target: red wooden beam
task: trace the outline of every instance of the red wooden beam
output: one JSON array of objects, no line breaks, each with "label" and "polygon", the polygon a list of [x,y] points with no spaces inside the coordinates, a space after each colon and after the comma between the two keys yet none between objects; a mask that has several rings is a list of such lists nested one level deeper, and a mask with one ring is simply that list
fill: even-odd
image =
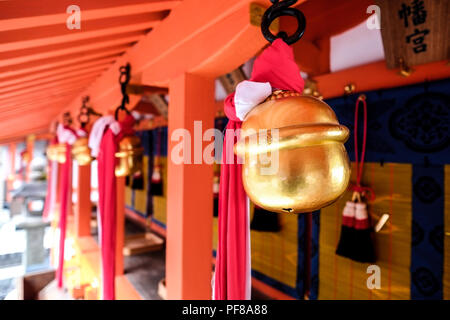
[{"label": "red wooden beam", "polygon": [[33,133],[37,134],[47,132],[48,130],[48,124],[45,125],[29,127],[26,128],[21,130],[15,130],[12,134],[6,135],[1,135],[0,138],[0,145],[4,145],[10,143],[14,143],[23,141],[25,137],[29,134]]},{"label": "red wooden beam", "polygon": [[[307,20],[307,24],[304,35],[301,41],[306,40],[314,42],[319,39],[325,39],[337,34],[339,34],[359,24],[370,16],[366,12],[368,6],[374,4],[374,0],[344,0],[338,1],[318,0],[307,1],[297,6],[304,14]],[[280,24],[281,30],[293,30],[296,26],[295,19],[283,18]]]},{"label": "red wooden beam", "polygon": [[87,52],[83,52],[82,54],[72,54],[66,55],[56,58],[51,58],[15,65],[13,70],[10,66],[0,67],[0,78],[22,75],[44,70],[52,70],[57,67],[75,65],[80,63],[99,60],[108,58],[117,59],[118,56],[126,51],[129,45],[120,45],[107,48],[91,50]]},{"label": "red wooden beam", "polygon": [[4,100],[0,100],[0,110],[10,109],[25,106],[31,107],[34,104],[52,104],[48,102],[59,100],[61,98],[66,98],[73,95],[78,93],[81,88],[86,88],[86,83],[81,85],[75,85],[69,89],[65,88],[57,90],[50,92],[36,92],[31,94],[27,94],[22,97],[16,97]]},{"label": "red wooden beam", "polygon": [[9,77],[0,78],[0,87],[10,86],[11,85],[28,81],[35,81],[46,78],[52,76],[64,73],[68,73],[77,70],[82,70],[86,68],[103,65],[104,66],[110,64],[114,61],[114,57],[108,57],[106,58],[97,60],[93,60],[77,64],[72,65],[53,68],[43,71],[37,71],[25,74],[18,75]]},{"label": "red wooden beam", "polygon": [[163,12],[151,13],[142,13],[128,16],[84,21],[82,29],[68,30],[66,25],[62,23],[55,25],[0,32],[0,52],[4,52],[48,45],[57,44],[75,41],[101,37],[136,31],[148,30],[154,27],[163,19],[167,16],[168,11]]},{"label": "red wooden beam", "polygon": [[173,9],[182,1],[178,0],[98,0],[94,1],[88,0],[77,0],[75,3],[71,0],[42,0],[38,1],[17,0],[13,1],[0,1],[0,16],[2,23],[2,30],[5,31],[59,24],[64,24],[69,16],[66,11],[69,6],[75,4],[80,7],[82,17],[82,21],[112,17],[131,15],[146,12],[155,12]]},{"label": "red wooden beam", "polygon": [[41,77],[40,79],[36,79],[24,81],[11,85],[5,85],[0,82],[0,95],[4,93],[11,92],[21,89],[28,88],[39,87],[43,84],[47,84],[61,80],[68,79],[68,78],[73,79],[78,76],[85,75],[99,75],[100,73],[108,68],[109,64],[103,64],[94,66],[82,68],[68,72],[68,71],[45,77]]},{"label": "red wooden beam", "polygon": [[86,83],[90,82],[98,76],[98,72],[94,73],[90,73],[86,75],[77,76],[70,79],[66,79],[57,81],[42,85],[38,87],[31,87],[26,89],[16,90],[11,92],[0,94],[0,99],[10,98],[33,92],[39,92],[48,89],[49,92],[60,89],[65,87],[69,89],[74,85],[78,84]]},{"label": "red wooden beam", "polygon": [[0,110],[0,115],[4,121],[11,119],[19,118],[26,114],[31,114],[29,113],[38,114],[42,114],[54,108],[55,104],[67,102],[72,98],[73,94],[71,96],[61,97],[63,98],[49,100],[45,102],[42,102],[35,104],[30,103],[30,104],[17,107],[14,107]]},{"label": "red wooden beam", "polygon": [[115,35],[91,39],[87,40],[77,41],[61,44],[43,46],[43,47],[25,49],[0,53],[0,67],[9,66],[28,62],[36,60],[44,59],[85,52],[86,51],[99,49],[122,45],[126,44],[130,45],[136,42],[144,36],[146,32],[140,31],[132,32],[119,35]]},{"label": "red wooden beam", "polygon": [[317,81],[318,89],[324,98],[330,98],[344,95],[344,88],[347,84],[354,83],[356,92],[359,92],[382,89],[390,88],[409,85],[419,83],[426,81],[433,81],[450,77],[450,69],[447,61],[436,62],[413,67],[414,71],[409,77],[404,77],[398,74],[399,70],[393,69],[394,70],[387,69],[385,61],[381,61],[329,74],[321,75],[313,78]]}]

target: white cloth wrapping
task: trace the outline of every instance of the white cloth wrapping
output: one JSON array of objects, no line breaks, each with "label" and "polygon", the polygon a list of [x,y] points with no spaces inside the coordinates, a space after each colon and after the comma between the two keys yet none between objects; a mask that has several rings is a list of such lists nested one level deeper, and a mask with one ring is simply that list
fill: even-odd
[{"label": "white cloth wrapping", "polygon": [[264,83],[245,80],[239,83],[236,88],[235,92],[234,101],[235,105],[236,115],[242,122],[246,115],[256,106],[262,102],[268,97],[272,94],[272,88],[269,82]]},{"label": "white cloth wrapping", "polygon": [[87,136],[87,132],[85,130],[81,129],[77,129],[76,132],[79,138],[80,137],[85,137]]},{"label": "white cloth wrapping", "polygon": [[114,117],[110,115],[104,116],[100,118],[94,123],[91,131],[89,137],[88,145],[91,150],[91,154],[93,157],[97,157],[99,152],[100,145],[103,135],[105,129],[109,124],[109,127],[116,136],[120,131],[120,124],[116,121]]},{"label": "white cloth wrapping", "polygon": [[74,133],[74,132],[68,129],[65,129],[63,125],[62,124],[58,124],[57,131],[58,142],[61,143],[67,143],[71,145],[77,140],[77,136]]}]

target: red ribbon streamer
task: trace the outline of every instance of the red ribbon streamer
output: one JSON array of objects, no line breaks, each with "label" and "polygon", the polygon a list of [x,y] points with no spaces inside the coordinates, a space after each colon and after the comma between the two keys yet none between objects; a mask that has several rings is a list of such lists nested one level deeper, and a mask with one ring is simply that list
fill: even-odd
[{"label": "red ribbon streamer", "polygon": [[98,175],[99,197],[98,201],[100,221],[100,234],[102,261],[102,298],[105,300],[115,300],[115,258],[116,236],[116,188],[115,165],[115,154],[117,149],[113,132],[109,129],[107,129],[102,139],[98,156]]},{"label": "red ribbon streamer", "polygon": [[97,159],[98,163],[98,175],[99,197],[98,205],[100,216],[100,232],[102,263],[102,296],[103,300],[115,300],[115,279],[116,267],[115,263],[116,251],[116,227],[117,223],[116,214],[117,205],[116,201],[117,197],[115,170],[116,161],[115,154],[118,148],[118,142],[125,136],[134,134],[133,126],[136,120],[131,116],[127,116],[120,124],[121,129],[116,137],[109,127],[102,137],[99,154]]}]

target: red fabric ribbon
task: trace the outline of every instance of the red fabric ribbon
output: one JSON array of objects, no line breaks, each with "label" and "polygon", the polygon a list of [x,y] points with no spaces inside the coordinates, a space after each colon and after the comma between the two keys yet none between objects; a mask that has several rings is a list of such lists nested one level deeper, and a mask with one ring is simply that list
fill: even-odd
[{"label": "red fabric ribbon", "polygon": [[116,218],[116,184],[115,169],[116,161],[115,154],[118,148],[117,144],[124,136],[134,134],[133,126],[135,121],[132,116],[127,116],[125,120],[120,123],[121,131],[115,136],[111,129],[107,128],[102,138],[99,152],[97,160],[98,162],[98,175],[99,197],[98,204],[100,216],[100,234],[102,261],[102,298],[105,300],[115,300],[115,274],[116,238],[116,227],[117,223]]},{"label": "red fabric ribbon", "polygon": [[[249,214],[247,210],[247,199],[242,180],[242,165],[238,163],[237,158],[233,151],[233,147],[239,138],[233,133],[241,127],[242,123],[236,115],[234,101],[234,92],[225,99],[224,111],[229,120],[226,131],[223,147],[219,199],[219,232],[214,287],[214,298],[218,300],[240,300],[249,299],[250,287],[249,271],[250,266],[249,239]],[[299,92],[303,91],[304,82],[300,75],[300,71],[294,59],[293,49],[280,39],[276,39],[255,61],[250,81],[269,82],[273,88]]]},{"label": "red fabric ribbon", "polygon": [[57,284],[60,289],[63,285],[64,255],[64,248],[66,233],[67,218],[69,206],[71,204],[70,193],[71,195],[70,177],[72,164],[71,157],[71,148],[69,144],[66,144],[66,159],[65,163],[61,167],[61,174],[60,197],[60,217],[59,224],[60,234],[59,249],[58,266],[56,274],[57,276]]},{"label": "red fabric ribbon", "polygon": [[102,296],[104,300],[115,300],[115,258],[116,236],[116,188],[115,165],[115,154],[117,150],[114,133],[108,128],[103,136],[97,160],[98,162],[98,176],[99,198],[98,202],[100,219],[100,234],[102,261]]}]

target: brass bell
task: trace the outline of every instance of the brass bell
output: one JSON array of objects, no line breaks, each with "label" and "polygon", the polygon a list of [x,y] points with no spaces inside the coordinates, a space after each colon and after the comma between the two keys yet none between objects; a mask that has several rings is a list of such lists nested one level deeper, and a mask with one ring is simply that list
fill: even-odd
[{"label": "brass bell", "polygon": [[22,156],[22,161],[27,164],[30,162],[30,153],[27,151],[23,151]]},{"label": "brass bell", "polygon": [[115,175],[119,177],[124,177],[142,170],[142,159],[144,150],[141,146],[140,140],[137,136],[133,136],[125,136],[119,143],[119,151],[115,155],[119,160],[116,166],[115,171]]},{"label": "brass bell", "polygon": [[80,165],[86,165],[90,164],[93,159],[91,156],[90,152],[90,148],[88,146],[88,138],[86,137],[81,137],[76,140],[72,147],[72,154],[74,158],[78,163]]},{"label": "brass bell", "polygon": [[60,144],[51,144],[47,149],[47,155],[48,159],[52,161],[56,161],[59,163],[65,163],[66,159],[66,144],[62,143],[58,143]]},{"label": "brass bell", "polygon": [[350,177],[350,165],[344,144],[349,136],[349,131],[346,127],[339,124],[334,112],[325,102],[310,96],[302,96],[298,93],[278,90],[262,103],[251,110],[247,115],[242,125],[241,137],[235,147],[235,152],[244,160],[243,167],[243,181],[246,192],[249,197],[256,205],[273,212],[301,213],[314,211],[330,204],[339,198],[347,188]]}]

